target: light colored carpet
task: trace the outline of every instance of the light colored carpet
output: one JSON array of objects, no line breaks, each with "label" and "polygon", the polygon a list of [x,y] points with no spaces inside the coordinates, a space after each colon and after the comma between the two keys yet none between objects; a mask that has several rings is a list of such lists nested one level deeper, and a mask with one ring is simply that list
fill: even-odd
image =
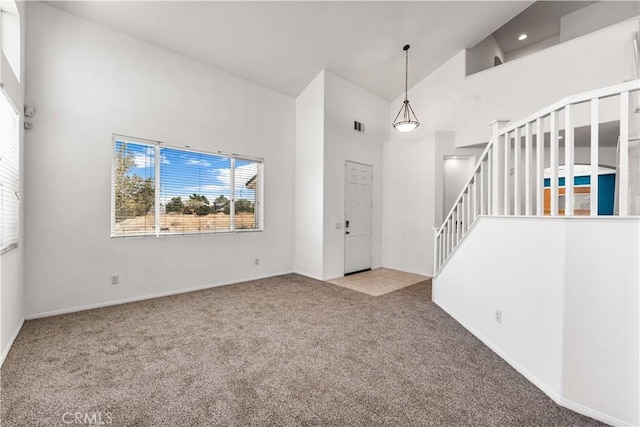
[{"label": "light colored carpet", "polygon": [[380,268],[372,270],[345,276],[327,282],[372,296],[378,296],[399,290],[405,287],[413,285],[424,281],[430,279],[430,277],[384,268]]},{"label": "light colored carpet", "polygon": [[62,417],[71,412],[98,414],[112,426],[311,426],[591,426],[599,423],[560,407],[430,301],[429,280],[376,298],[297,275],[288,275],[173,296],[26,322],[1,370],[1,426],[67,426]]}]

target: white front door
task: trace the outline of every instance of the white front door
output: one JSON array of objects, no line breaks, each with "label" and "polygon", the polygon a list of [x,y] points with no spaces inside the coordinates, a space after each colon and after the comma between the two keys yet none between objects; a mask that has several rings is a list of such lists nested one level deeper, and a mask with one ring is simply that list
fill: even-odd
[{"label": "white front door", "polygon": [[345,179],[346,183],[345,194],[345,274],[371,269],[371,239],[372,171],[372,166],[346,161],[345,166]]}]

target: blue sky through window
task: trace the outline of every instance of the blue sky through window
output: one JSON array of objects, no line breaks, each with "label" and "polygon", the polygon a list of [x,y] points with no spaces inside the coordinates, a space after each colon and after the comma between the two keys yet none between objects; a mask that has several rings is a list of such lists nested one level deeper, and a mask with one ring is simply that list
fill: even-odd
[{"label": "blue sky through window", "polygon": [[[161,187],[160,202],[164,204],[174,197],[181,197],[185,202],[194,193],[205,195],[211,204],[218,196],[223,195],[227,198],[231,198],[231,158],[171,148],[161,147],[160,152],[160,179]],[[154,177],[155,167],[155,146],[128,142],[116,141],[115,148],[118,154],[124,145],[126,155],[132,155],[135,165],[128,171],[128,175],[138,175],[144,178]],[[247,184],[258,171],[258,163],[250,160],[236,159],[235,170],[235,199],[248,199],[256,203],[256,189],[247,188]]]}]

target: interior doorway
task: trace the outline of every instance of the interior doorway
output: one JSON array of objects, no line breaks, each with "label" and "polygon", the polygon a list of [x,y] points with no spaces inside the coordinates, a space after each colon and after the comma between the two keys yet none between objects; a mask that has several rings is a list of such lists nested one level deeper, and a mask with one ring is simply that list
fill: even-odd
[{"label": "interior doorway", "polygon": [[444,219],[452,208],[457,199],[472,173],[475,165],[475,157],[468,155],[466,156],[445,156],[443,167],[443,193],[442,218]]}]

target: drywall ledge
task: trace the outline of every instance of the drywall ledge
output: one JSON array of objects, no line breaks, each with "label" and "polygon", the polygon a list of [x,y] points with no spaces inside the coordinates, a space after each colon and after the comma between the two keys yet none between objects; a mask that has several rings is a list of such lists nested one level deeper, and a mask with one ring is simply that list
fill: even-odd
[{"label": "drywall ledge", "polygon": [[[481,217],[473,230],[433,281],[433,300],[466,328],[559,404],[587,416],[615,425],[639,425],[639,293],[640,217],[621,218],[549,218]],[[495,320],[495,310],[502,310],[502,323],[498,324]]]}]

